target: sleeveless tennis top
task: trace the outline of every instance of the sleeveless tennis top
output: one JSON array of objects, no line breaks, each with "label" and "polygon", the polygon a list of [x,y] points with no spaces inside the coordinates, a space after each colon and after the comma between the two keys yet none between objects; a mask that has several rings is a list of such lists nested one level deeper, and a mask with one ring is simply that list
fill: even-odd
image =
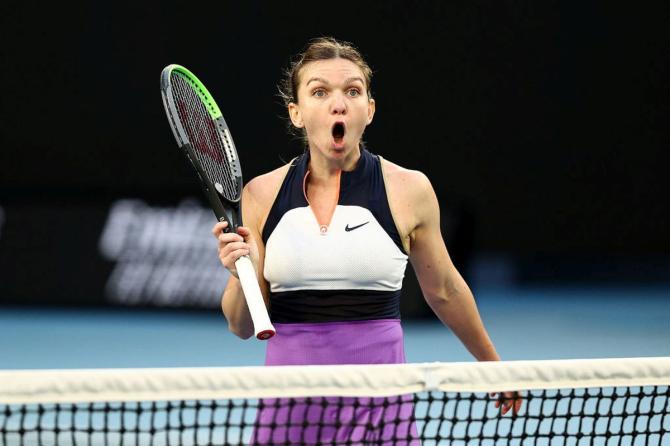
[{"label": "sleeveless tennis top", "polygon": [[402,282],[408,258],[405,252],[388,204],[380,158],[362,149],[361,155],[353,171],[341,173],[338,203],[326,231],[320,226],[306,198],[305,187],[309,164],[309,152],[305,153],[291,163],[262,231],[265,248],[264,275],[270,286],[270,316],[278,334],[267,343],[266,364],[317,364],[394,363],[405,361],[399,306]]}]

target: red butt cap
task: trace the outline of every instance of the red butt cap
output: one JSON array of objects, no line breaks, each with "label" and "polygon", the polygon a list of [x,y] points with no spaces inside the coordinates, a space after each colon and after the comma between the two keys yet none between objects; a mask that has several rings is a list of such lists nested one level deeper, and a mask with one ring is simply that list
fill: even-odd
[{"label": "red butt cap", "polygon": [[260,332],[259,332],[256,337],[260,340],[267,340],[274,336],[275,335],[275,331],[271,330],[265,330]]}]

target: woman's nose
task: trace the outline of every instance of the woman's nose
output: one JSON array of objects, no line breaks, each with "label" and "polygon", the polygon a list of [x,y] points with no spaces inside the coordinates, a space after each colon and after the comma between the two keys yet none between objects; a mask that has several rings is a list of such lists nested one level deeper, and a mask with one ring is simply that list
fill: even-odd
[{"label": "woman's nose", "polygon": [[331,114],[345,114],[347,110],[346,102],[342,94],[337,93],[332,95],[331,110]]}]

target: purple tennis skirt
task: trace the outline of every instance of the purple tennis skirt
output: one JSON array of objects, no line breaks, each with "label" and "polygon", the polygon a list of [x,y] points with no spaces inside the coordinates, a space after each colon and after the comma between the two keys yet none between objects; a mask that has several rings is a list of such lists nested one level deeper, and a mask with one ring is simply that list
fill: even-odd
[{"label": "purple tennis skirt", "polygon": [[[265,399],[260,401],[251,445],[301,444],[308,445],[358,445],[373,444],[377,445],[420,446],[413,416],[414,407],[412,394],[385,398],[343,397],[325,397]],[[346,322],[316,323],[274,324],[277,334],[267,342],[266,365],[388,364],[405,362],[402,327],[398,319]]]}]

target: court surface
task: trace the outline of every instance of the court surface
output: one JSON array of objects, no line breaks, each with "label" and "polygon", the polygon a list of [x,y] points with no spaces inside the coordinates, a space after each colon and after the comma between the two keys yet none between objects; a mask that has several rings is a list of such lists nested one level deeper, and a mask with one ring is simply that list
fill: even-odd
[{"label": "court surface", "polygon": [[[167,311],[131,309],[40,309],[33,307],[0,307],[0,369],[231,366],[263,364],[264,342],[254,340],[243,341],[228,332],[224,318],[215,311]],[[478,290],[476,294],[480,311],[491,336],[501,356],[507,360],[664,356],[670,356],[670,287],[652,287],[646,288],[539,288]],[[472,361],[471,357],[451,332],[434,319],[426,321],[404,321],[408,362],[457,361]]]}]

